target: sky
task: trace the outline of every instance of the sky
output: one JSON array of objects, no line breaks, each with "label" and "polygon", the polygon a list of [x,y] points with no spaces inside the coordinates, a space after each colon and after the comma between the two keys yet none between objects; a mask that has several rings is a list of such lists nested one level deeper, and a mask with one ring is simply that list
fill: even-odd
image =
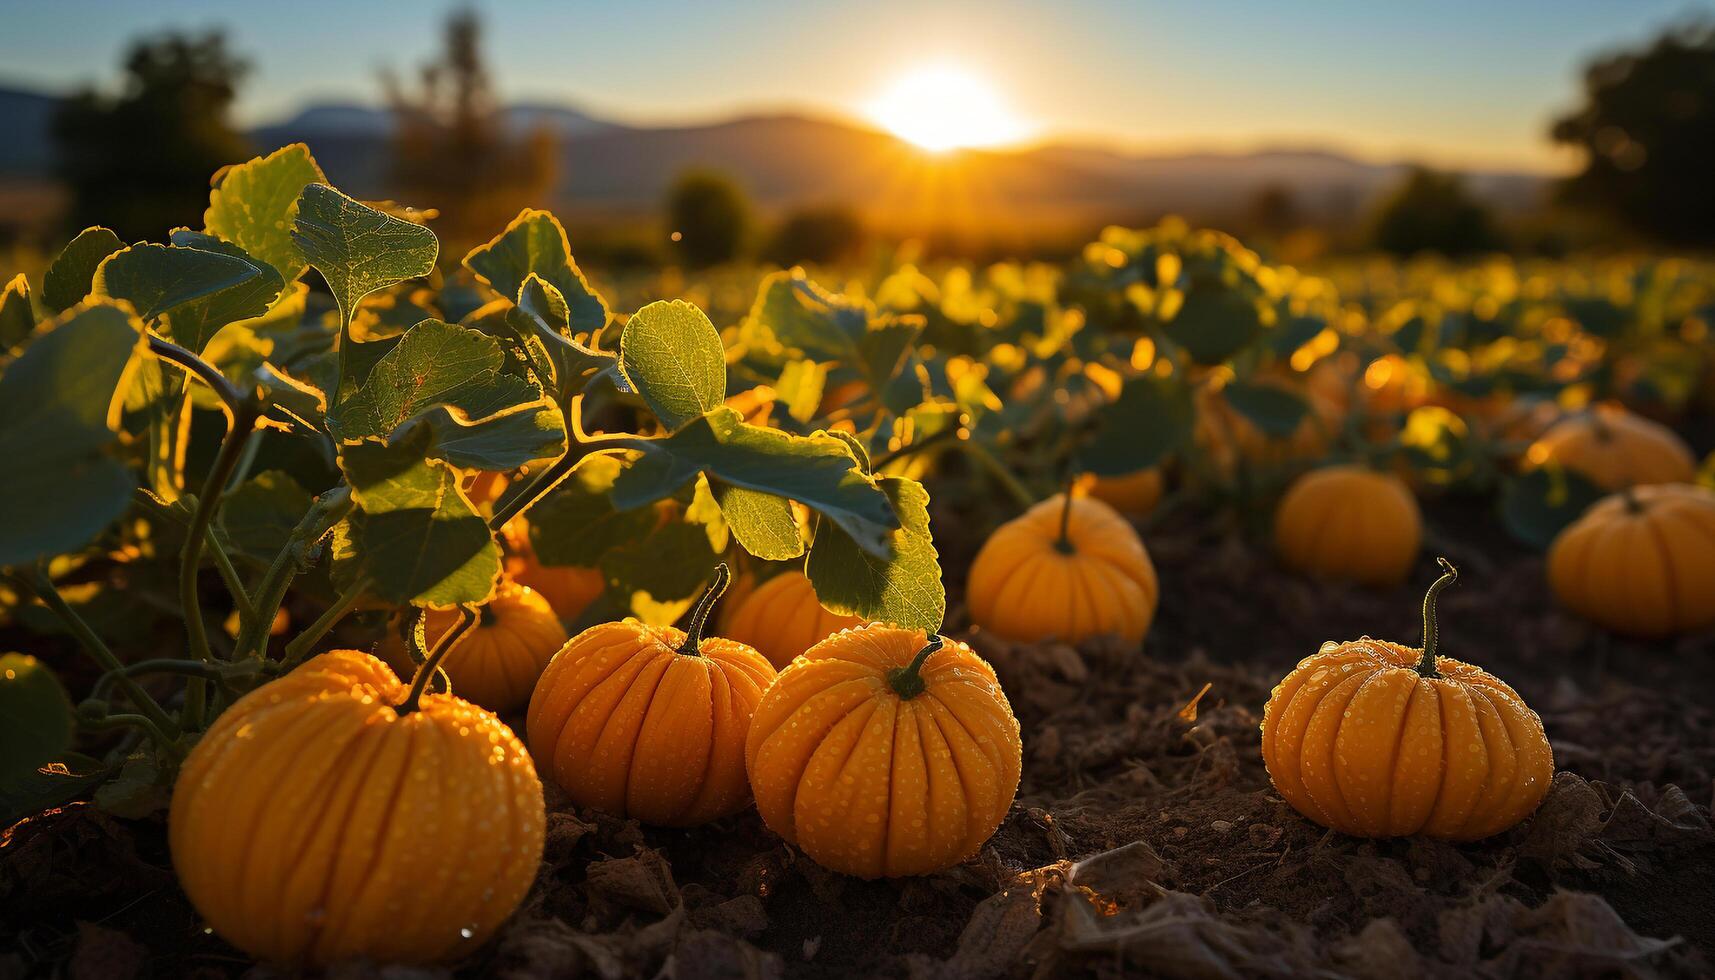
[{"label": "sky", "polygon": [[[1150,152],[1320,146],[1375,160],[1413,159],[1446,166],[1562,171],[1573,161],[1544,137],[1551,120],[1578,104],[1582,65],[1594,55],[1647,41],[1664,26],[1715,9],[1683,0],[1449,0],[1403,3],[1368,0],[1179,0],[1099,0],[936,2],[929,0],[635,0],[595,3],[540,0],[477,0],[490,72],[503,99],[568,102],[604,118],[643,124],[701,122],[745,112],[787,110],[870,118],[869,108],[900,80],[928,66],[952,66],[983,85],[1030,139],[1101,143]],[[377,101],[382,68],[409,73],[435,50],[449,3],[312,0],[250,5],[206,0],[11,0],[0,50],[0,84],[56,90],[112,81],[128,39],[161,29],[222,27],[252,67],[236,109],[243,124],[276,121],[310,101]]]}]

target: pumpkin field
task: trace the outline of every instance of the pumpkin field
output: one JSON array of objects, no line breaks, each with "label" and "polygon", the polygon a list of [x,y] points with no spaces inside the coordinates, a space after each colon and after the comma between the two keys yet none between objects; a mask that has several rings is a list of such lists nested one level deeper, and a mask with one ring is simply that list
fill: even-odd
[{"label": "pumpkin field", "polygon": [[432,211],[345,194],[296,142],[214,174],[201,226],[130,244],[98,225],[5,284],[0,313],[0,977],[388,977],[1707,976],[1715,967],[1715,262],[1681,257],[1332,259],[1298,268],[1185,220],[1107,229],[1065,261],[967,262],[897,253],[866,268],[587,274],[556,215],[527,208],[476,247],[448,254]]}]

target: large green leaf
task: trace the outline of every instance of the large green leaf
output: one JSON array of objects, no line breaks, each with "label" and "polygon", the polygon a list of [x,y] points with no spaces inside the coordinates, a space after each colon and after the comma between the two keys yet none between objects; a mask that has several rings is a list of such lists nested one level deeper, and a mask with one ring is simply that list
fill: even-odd
[{"label": "large green leaf", "polygon": [[863,470],[844,441],[823,432],[804,437],[746,424],[734,409],[722,405],[664,439],[651,442],[651,450],[620,476],[613,491],[615,506],[626,510],[669,496],[690,482],[700,470],[720,482],[801,502],[838,523],[866,552],[888,554],[891,533],[900,526],[887,498]]},{"label": "large green leaf", "polygon": [[310,508],[311,496],[297,481],[283,471],[271,470],[259,474],[234,488],[222,498],[219,519],[226,540],[243,555],[266,564],[285,546],[294,529]]},{"label": "large green leaf", "polygon": [[99,784],[108,775],[107,767],[98,760],[81,754],[68,752],[61,755],[58,760],[13,779],[0,780],[0,825],[10,826],[17,821],[69,802]]},{"label": "large green leaf", "polygon": [[700,526],[674,521],[665,524],[632,541],[605,554],[599,562],[611,594],[626,597],[629,614],[652,624],[667,625],[677,619],[706,586],[717,559],[704,529]]},{"label": "large green leaf", "polygon": [[711,487],[721,513],[733,536],[748,553],[765,560],[786,560],[803,555],[805,547],[798,523],[788,500],[777,495],[717,482]]},{"label": "large green leaf", "polygon": [[126,248],[104,259],[94,275],[93,290],[97,295],[127,300],[144,320],[153,323],[163,335],[191,351],[200,353],[215,333],[226,324],[266,313],[283,284],[273,269],[246,258],[231,245],[217,251],[222,243],[203,237],[197,241],[208,248],[144,243]]},{"label": "large green leaf", "polygon": [[361,300],[371,293],[403,281],[427,275],[433,270],[439,249],[438,239],[430,229],[370,208],[322,183],[305,184],[298,200],[298,212],[292,224],[291,238],[307,262],[320,272],[332,292],[344,320],[349,321]]},{"label": "large green leaf", "polygon": [[1119,397],[1096,413],[1098,427],[1094,436],[1079,454],[1080,469],[1101,476],[1125,475],[1153,466],[1188,444],[1192,436],[1194,409],[1190,389],[1170,379],[1144,376],[1126,380]]},{"label": "large green leaf", "polygon": [[20,272],[0,292],[0,353],[4,353],[22,343],[33,333],[36,321],[31,302],[31,291],[26,276]]},{"label": "large green leaf", "polygon": [[107,228],[97,226],[84,229],[61,252],[49,266],[44,275],[42,299],[49,309],[56,313],[62,312],[79,303],[89,294],[96,269],[105,258],[125,247],[116,234]]},{"label": "large green leaf", "polygon": [[1309,404],[1303,397],[1289,390],[1274,386],[1234,380],[1221,390],[1222,397],[1238,412],[1266,435],[1277,439],[1289,437],[1296,432],[1309,412]]},{"label": "large green leaf", "polygon": [[868,329],[869,312],[865,307],[824,291],[798,273],[781,272],[771,275],[762,283],[746,324],[746,331],[822,359],[847,359],[856,353],[858,343]]},{"label": "large green leaf", "polygon": [[110,423],[115,403],[123,401],[123,384],[135,357],[145,344],[141,322],[120,308],[99,302],[71,309],[32,342],[0,378],[0,458],[7,462],[0,472],[0,567],[75,549],[90,540],[125,510],[137,479],[110,451],[118,438]]},{"label": "large green leaf", "polygon": [[514,469],[531,461],[560,455],[565,449],[565,429],[560,413],[530,381],[504,372],[505,357],[496,341],[480,332],[437,320],[425,320],[408,330],[368,371],[363,382],[328,414],[327,423],[335,437],[348,442],[373,437],[391,438],[405,424],[421,418],[433,434],[430,454],[461,467],[494,470]]},{"label": "large green leaf", "polygon": [[1498,504],[1503,523],[1516,539],[1539,550],[1546,550],[1561,531],[1604,495],[1604,491],[1578,473],[1551,463],[1503,480]]},{"label": "large green leaf", "polygon": [[642,307],[626,324],[620,339],[620,366],[631,389],[639,394],[669,432],[719,406],[726,395],[726,374],[724,350],[721,339],[707,316],[698,307],[683,301],[657,302]]},{"label": "large green leaf", "polygon": [[298,201],[306,185],[325,182],[325,177],[305,144],[295,143],[226,170],[210,195],[210,203],[204,215],[205,230],[239,246],[256,259],[273,267],[285,283],[294,281],[307,269],[307,260],[290,233],[298,212]]},{"label": "large green leaf", "polygon": [[342,446],[338,461],[360,510],[335,530],[334,556],[342,579],[348,581],[360,571],[370,577],[374,593],[389,601],[441,605],[481,602],[488,598],[501,569],[499,548],[485,522],[461,491],[459,473],[444,462],[426,457],[428,431],[419,429],[420,434],[391,446],[375,439]]},{"label": "large green leaf", "polygon": [[1228,359],[1248,345],[1261,332],[1262,324],[1255,302],[1242,291],[1217,283],[1193,285],[1185,294],[1179,310],[1165,328],[1166,335],[1182,347],[1200,364],[1218,364]]},{"label": "large green leaf", "polygon": [[567,321],[573,333],[594,333],[606,325],[609,313],[605,303],[591,287],[571,256],[569,243],[563,227],[550,212],[526,209],[492,240],[467,254],[463,262],[479,279],[509,300],[517,302],[526,279],[533,273],[556,289],[568,308]]},{"label": "large green leaf", "polygon": [[32,656],[19,653],[0,654],[0,784],[9,785],[57,759],[70,747],[74,727],[71,704],[63,688],[50,669]]},{"label": "large green leaf", "polygon": [[642,537],[658,523],[655,511],[644,506],[624,511],[615,508],[610,493],[623,465],[621,461],[609,455],[592,455],[580,460],[573,472],[527,511],[532,550],[542,564],[556,566],[594,566],[606,551]]},{"label": "large green leaf", "polygon": [[878,482],[891,501],[902,526],[891,534],[891,554],[877,555],[861,548],[839,526],[820,520],[805,568],[822,604],[832,611],[934,632],[940,628],[945,615],[946,600],[937,553],[929,530],[928,493],[919,483],[903,477],[882,477]]},{"label": "large green leaf", "polygon": [[539,376],[549,373],[560,404],[565,404],[599,374],[610,372],[619,379],[617,355],[591,347],[569,332],[569,311],[558,289],[531,272],[520,291],[516,308],[507,311],[506,320],[510,333],[523,348],[532,371]]}]

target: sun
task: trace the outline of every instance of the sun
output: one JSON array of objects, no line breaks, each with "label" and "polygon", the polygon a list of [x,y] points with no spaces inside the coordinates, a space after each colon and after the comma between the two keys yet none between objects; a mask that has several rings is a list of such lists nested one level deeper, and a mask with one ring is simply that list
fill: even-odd
[{"label": "sun", "polygon": [[994,146],[1014,142],[1026,136],[1027,127],[1005,107],[990,84],[958,66],[944,65],[920,68],[897,79],[882,95],[867,107],[872,119],[891,133],[928,151],[940,152],[958,148]]}]

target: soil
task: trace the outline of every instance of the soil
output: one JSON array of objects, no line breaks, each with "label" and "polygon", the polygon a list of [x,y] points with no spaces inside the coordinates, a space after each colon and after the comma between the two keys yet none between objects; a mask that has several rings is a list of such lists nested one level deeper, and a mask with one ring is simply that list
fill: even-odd
[{"label": "soil", "polygon": [[[1145,533],[1164,585],[1160,613],[1143,651],[1113,643],[1016,645],[968,628],[956,603],[948,624],[994,663],[1024,728],[1024,775],[1015,806],[987,848],[966,865],[926,878],[867,883],[826,872],[765,831],[753,812],[694,831],[663,831],[573,808],[549,789],[549,833],[543,870],[525,905],[484,952],[449,969],[342,967],[337,977],[1024,977],[1068,975],[1446,977],[1708,976],[1715,968],[1715,668],[1715,635],[1644,645],[1613,639],[1556,611],[1546,593],[1541,558],[1513,547],[1486,508],[1453,501],[1429,507],[1429,544],[1410,585],[1380,593],[1316,583],[1289,575],[1216,520],[1178,515]],[[1513,831],[1480,844],[1359,840],[1328,832],[1295,814],[1272,790],[1259,755],[1258,721],[1271,685],[1323,641],[1367,634],[1416,643],[1421,589],[1434,575],[1431,554],[1449,556],[1463,576],[1442,599],[1443,649],[1506,678],[1541,712],[1560,770],[1538,814]],[[171,876],[162,818],[123,821],[75,804],[15,825],[0,842],[0,977],[276,977],[204,931]],[[972,544],[954,513],[936,513],[937,539],[954,597]]]}]

